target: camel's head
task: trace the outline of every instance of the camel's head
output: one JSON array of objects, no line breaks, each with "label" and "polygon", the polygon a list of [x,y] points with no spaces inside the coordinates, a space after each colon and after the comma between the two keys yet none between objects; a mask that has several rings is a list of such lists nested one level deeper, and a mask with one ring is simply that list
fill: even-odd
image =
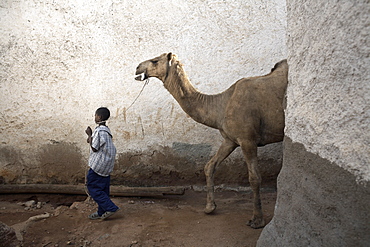
[{"label": "camel's head", "polygon": [[167,72],[171,64],[172,59],[174,59],[176,55],[175,55],[171,53],[164,53],[164,54],[149,60],[147,60],[139,64],[137,68],[136,67],[135,79],[141,81],[148,79],[150,77],[156,77],[162,81],[166,78]]}]

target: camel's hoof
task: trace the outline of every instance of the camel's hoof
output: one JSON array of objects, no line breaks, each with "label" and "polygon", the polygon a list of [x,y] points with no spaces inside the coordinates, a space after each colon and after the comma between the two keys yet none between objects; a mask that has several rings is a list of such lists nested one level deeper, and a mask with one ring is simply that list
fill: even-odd
[{"label": "camel's hoof", "polygon": [[247,225],[254,229],[263,228],[265,225],[265,223],[263,219],[253,219],[249,221],[248,220]]},{"label": "camel's hoof", "polygon": [[203,211],[207,214],[211,214],[210,213],[214,212],[214,211],[216,208],[216,204],[212,203],[213,204],[207,204],[205,210]]}]

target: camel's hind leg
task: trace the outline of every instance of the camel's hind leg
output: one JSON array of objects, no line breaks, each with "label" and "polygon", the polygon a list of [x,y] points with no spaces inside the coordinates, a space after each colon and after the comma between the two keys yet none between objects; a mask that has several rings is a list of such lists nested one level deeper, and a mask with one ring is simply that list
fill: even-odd
[{"label": "camel's hind leg", "polygon": [[241,144],[241,148],[245,157],[248,169],[249,175],[249,180],[253,193],[254,198],[253,199],[253,215],[251,220],[246,224],[254,228],[260,228],[265,226],[261,205],[260,193],[261,179],[260,173],[258,168],[257,151],[257,146],[253,143],[249,142],[245,142]]},{"label": "camel's hind leg", "polygon": [[206,207],[204,212],[208,214],[211,213],[216,209],[216,205],[214,201],[214,174],[216,166],[219,164],[227,157],[233,152],[238,145],[231,141],[232,140],[225,139],[221,146],[217,152],[206,165],[204,169],[207,183],[207,202]]}]

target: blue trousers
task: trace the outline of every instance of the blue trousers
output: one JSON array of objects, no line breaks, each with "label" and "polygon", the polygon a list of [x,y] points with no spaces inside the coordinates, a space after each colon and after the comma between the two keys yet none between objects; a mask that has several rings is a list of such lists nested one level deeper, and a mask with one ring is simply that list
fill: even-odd
[{"label": "blue trousers", "polygon": [[98,213],[100,217],[103,214],[108,211],[115,212],[118,208],[111,200],[109,196],[110,192],[110,176],[106,177],[101,176],[96,173],[91,169],[89,169],[87,177],[87,188],[89,192],[90,195],[98,205]]}]

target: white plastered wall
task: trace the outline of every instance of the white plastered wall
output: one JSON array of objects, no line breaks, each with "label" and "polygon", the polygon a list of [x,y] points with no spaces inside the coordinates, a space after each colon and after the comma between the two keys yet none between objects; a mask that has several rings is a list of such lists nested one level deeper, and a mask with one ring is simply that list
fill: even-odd
[{"label": "white plastered wall", "polygon": [[[112,130],[119,153],[131,150],[143,150],[152,145],[170,146],[174,142],[211,144],[216,149],[221,138],[218,132],[196,123],[185,114],[158,80],[152,80],[132,107],[126,111],[141,90],[142,84],[133,79],[136,66],[142,61],[167,52],[174,52],[183,63],[191,81],[200,91],[211,94],[223,91],[241,77],[267,74],[275,63],[286,57],[287,52],[285,43],[286,17],[285,0],[272,1],[264,0],[208,1],[196,0],[184,1],[176,0],[156,1],[152,0],[122,1],[109,0],[95,1],[73,1],[63,0],[55,1],[27,0],[0,2],[0,99],[0,146],[17,152],[22,164],[33,164],[38,162],[35,156],[40,146],[61,142],[72,143],[80,149],[86,159],[88,154],[84,131],[87,125],[94,126],[94,110],[103,105],[111,110],[111,118],[108,124]],[[2,156],[0,169],[9,165]]]},{"label": "white plastered wall", "polygon": [[[316,1],[298,3],[293,1],[289,1],[288,20],[288,44],[289,54],[288,61],[290,66],[289,83],[287,94],[288,104],[286,114],[286,129],[285,134],[295,142],[304,144],[307,150],[338,165],[354,174],[358,181],[370,181],[370,92],[370,62],[369,55],[370,51],[369,38],[370,29],[368,16],[370,5],[365,1],[340,3]],[[290,6],[296,9],[290,10]]]}]

